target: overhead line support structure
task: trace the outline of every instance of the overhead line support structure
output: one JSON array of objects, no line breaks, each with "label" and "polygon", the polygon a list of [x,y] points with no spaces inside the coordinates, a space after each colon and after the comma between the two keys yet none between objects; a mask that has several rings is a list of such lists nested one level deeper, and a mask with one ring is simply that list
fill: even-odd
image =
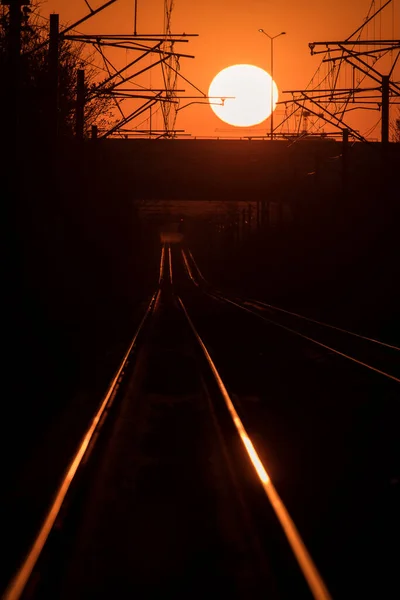
[{"label": "overhead line support structure", "polygon": [[[390,104],[397,104],[400,97],[400,82],[396,81],[395,68],[400,61],[400,39],[386,39],[370,39],[376,36],[369,34],[365,27],[386,9],[394,0],[387,0],[376,10],[372,1],[369,12],[361,25],[344,40],[316,41],[309,43],[311,54],[324,54],[323,60],[306,89],[302,90],[288,90],[283,93],[292,94],[293,99],[278,103],[286,106],[285,117],[278,127],[280,127],[296,113],[294,106],[301,111],[300,121],[307,120],[309,111],[308,107],[310,102],[319,107],[320,112],[313,124],[314,130],[320,131],[322,126],[317,124],[324,114],[323,120],[340,129],[348,129],[351,136],[354,137],[352,130],[346,121],[346,114],[351,111],[363,109],[372,110],[381,111],[381,139],[384,146],[389,140],[389,131],[390,121],[389,116]],[[347,74],[346,67],[351,70],[352,85],[347,88],[340,84],[342,78],[346,78]],[[329,73],[320,72],[323,63],[330,63]],[[362,84],[367,78],[376,86]],[[325,89],[327,81],[332,82],[330,91]],[[292,106],[291,115],[287,115],[289,106]]]},{"label": "overhead line support structure", "polygon": [[[89,92],[85,90],[82,109],[82,96],[83,88],[77,89],[76,126],[76,133],[79,138],[82,134],[82,113],[84,116],[84,105],[94,94],[115,96],[114,101],[121,116],[120,126],[143,113],[143,109],[150,100],[150,111],[154,105],[153,99],[160,104],[163,112],[166,137],[174,137],[176,132],[175,123],[177,108],[171,114],[171,106],[178,106],[181,96],[177,94],[185,91],[175,89],[178,76],[191,84],[194,88],[198,89],[179,72],[179,60],[183,58],[194,58],[193,55],[173,51],[175,44],[188,43],[189,39],[199,35],[192,33],[171,33],[171,15],[174,2],[170,0],[164,0],[165,22],[164,33],[148,33],[137,35],[137,0],[134,7],[134,34],[80,34],[73,32],[77,27],[113,4],[117,1],[110,0],[93,10],[88,3],[89,13],[69,26],[58,32],[58,43],[62,40],[91,44],[99,53],[105,65],[105,69],[108,73],[108,78]],[[138,92],[132,91],[131,96],[119,93],[119,86],[141,75],[156,66],[161,66],[165,85],[164,90],[154,90],[154,96],[149,98],[140,93],[142,86],[138,86]],[[57,86],[56,78],[58,46],[55,42],[55,19],[51,16],[50,20],[52,24],[49,38],[30,51],[26,55],[33,53],[50,44],[49,57],[51,89],[49,94],[51,127],[53,131],[57,130],[56,120],[57,110],[56,90]],[[140,52],[141,56],[137,57],[122,69],[116,68],[103,52],[104,47]],[[145,57],[157,53],[161,58],[151,65],[133,73],[128,72],[130,68]],[[127,116],[122,107],[122,102],[128,99],[147,101],[140,107],[135,107]],[[14,15],[17,6],[20,19],[20,5],[29,3],[29,0],[3,0],[3,4],[9,4]],[[103,137],[118,132],[117,125],[97,137]],[[77,83],[82,80],[82,75],[77,75]],[[174,115],[173,121],[170,125],[171,115]],[[11,69],[11,72],[16,73],[18,69]],[[162,108],[169,104],[169,108]]]},{"label": "overhead line support structure", "polygon": [[[282,105],[293,102],[304,109],[304,101],[313,102],[330,118],[325,120],[334,126],[347,129],[353,137],[363,141],[367,141],[343,121],[345,113],[353,109],[348,109],[348,104],[356,104],[363,108],[368,104],[376,106],[376,110],[382,110],[381,129],[381,142],[386,145],[389,141],[389,113],[391,98],[400,96],[400,85],[396,82],[391,80],[389,75],[383,75],[373,66],[361,58],[366,55],[384,53],[395,51],[400,54],[400,40],[352,40],[348,39],[341,41],[321,41],[309,43],[311,54],[329,53],[329,57],[325,58],[322,62],[329,63],[344,62],[360,72],[378,85],[374,87],[358,88],[357,87],[324,89],[288,90],[283,92],[298,96],[292,100],[283,101]],[[336,102],[342,102],[343,106],[340,111],[341,117],[329,110],[324,106]],[[353,52],[350,47],[356,46],[360,48],[373,45],[377,47],[373,50]],[[324,51],[318,52],[314,50],[318,46],[325,47]],[[340,56],[330,56],[334,52],[340,53]],[[321,114],[313,113],[321,119]],[[364,94],[369,91],[368,97]],[[311,110],[307,106],[307,111]]]},{"label": "overhead line support structure", "polygon": [[[178,105],[180,97],[176,94],[186,90],[177,90],[175,85],[174,94],[168,87],[168,82],[164,76],[165,88],[152,89],[141,86],[122,91],[119,87],[132,81],[139,76],[160,65],[164,73],[167,69],[176,72],[175,68],[171,65],[165,66],[172,60],[178,60],[182,58],[194,58],[193,55],[173,51],[172,45],[169,50],[164,48],[167,34],[135,34],[69,34],[64,36],[65,39],[73,41],[92,45],[100,54],[107,67],[108,77],[97,85],[86,97],[86,101],[97,95],[108,95],[114,97],[118,109],[121,115],[119,123],[98,135],[99,138],[104,138],[118,133],[121,128],[133,119],[143,114],[144,110],[152,110],[156,104],[160,105],[164,113],[165,133],[167,137],[174,137],[176,133],[175,123],[169,124],[168,119],[170,111],[162,108],[168,105]],[[107,47],[138,52],[141,54],[118,70],[114,65],[105,55],[102,50]],[[175,34],[169,33],[168,39],[171,44],[189,43],[187,38],[196,37],[198,34]],[[127,114],[123,111],[121,102],[127,100],[146,100],[141,106],[136,107]],[[160,58],[156,61],[132,73],[132,68],[146,57],[154,54]],[[150,92],[144,95],[143,91]],[[174,79],[176,83],[177,75]]]},{"label": "overhead line support structure", "polygon": [[381,138],[382,144],[387,145],[389,141],[389,87],[390,81],[388,75],[382,75],[382,107],[381,130]]}]

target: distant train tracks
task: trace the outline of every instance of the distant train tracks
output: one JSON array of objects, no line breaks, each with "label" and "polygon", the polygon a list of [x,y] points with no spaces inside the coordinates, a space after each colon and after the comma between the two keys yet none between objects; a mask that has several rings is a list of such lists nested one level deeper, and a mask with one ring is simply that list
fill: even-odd
[{"label": "distant train tracks", "polygon": [[78,470],[89,455],[98,436],[116,397],[127,367],[134,351],[145,323],[151,314],[158,299],[159,292],[156,292],[152,297],[144,316],[104,397],[98,410],[83,437],[55,494],[53,503],[51,504],[41,527],[22,564],[9,584],[3,596],[4,600],[16,600],[22,597],[24,591],[46,543],[59,515],[64,502],[77,474]]},{"label": "distant train tracks", "polygon": [[189,277],[196,286],[202,288],[205,293],[216,300],[229,304],[267,323],[282,329],[311,343],[318,346],[324,350],[395,382],[400,384],[400,348],[394,345],[341,328],[267,303],[263,301],[233,296],[228,295],[212,287],[203,276],[190,250],[182,250],[182,257]]},{"label": "distant train tracks", "polygon": [[[316,557],[327,578],[333,597],[355,597],[368,594],[389,596],[396,585],[396,568],[390,547],[395,541],[392,524],[399,521],[396,506],[399,488],[398,396],[400,379],[400,354],[397,346],[251,298],[241,297],[215,288],[201,273],[190,250],[182,248],[182,261],[182,294],[193,311],[193,318],[228,383],[246,427],[256,439],[262,439],[269,451],[263,455],[270,466],[280,492],[290,508],[308,543],[321,545]],[[362,580],[367,564],[374,573],[368,584]],[[315,517],[324,514],[319,533],[315,527]]]},{"label": "distant train tracks", "polygon": [[[53,501],[25,559],[4,594],[4,600],[18,600],[29,587],[30,597],[48,597],[40,592],[42,584],[46,587],[45,574],[57,569],[42,565],[41,561],[83,563],[81,546],[73,552],[78,558],[52,556],[43,558],[44,551],[58,522],[62,529],[72,522],[64,514],[77,502],[85,508],[72,509],[96,522],[93,535],[83,535],[83,545],[110,542],[110,556],[119,552],[114,529],[102,522],[100,506],[104,501],[104,512],[109,513],[107,501],[98,490],[110,490],[109,477],[121,468],[124,474],[113,493],[117,498],[112,505],[122,523],[121,537],[131,521],[138,524],[147,515],[150,530],[158,531],[146,503],[139,504],[143,509],[143,516],[137,511],[123,513],[127,494],[133,493],[132,503],[140,492],[133,492],[144,477],[151,480],[153,459],[139,453],[133,441],[137,438],[147,443],[152,438],[161,461],[163,454],[169,457],[168,468],[172,474],[169,491],[155,476],[153,482],[164,503],[183,502],[173,484],[178,473],[193,480],[192,469],[197,487],[204,480],[215,486],[214,493],[220,498],[222,484],[234,492],[224,492],[223,498],[229,497],[229,505],[241,505],[242,497],[251,506],[253,495],[264,498],[261,510],[253,523],[254,535],[258,536],[258,519],[264,522],[266,512],[271,511],[267,527],[268,537],[275,526],[281,533],[277,534],[287,541],[287,552],[296,558],[299,579],[303,577],[312,597],[318,600],[328,600],[330,594],[293,521],[274,486],[257,449],[243,423],[207,346],[197,329],[183,300],[175,293],[171,247],[164,243],[161,253],[158,290],[153,295],[136,333],[55,494]],[[159,420],[160,411],[165,410],[163,396],[167,398],[168,407],[182,382],[189,390],[190,401],[182,401],[177,410],[178,418],[173,439]],[[193,273],[194,258],[183,253],[183,258],[190,277],[195,284],[206,283],[198,268]],[[208,294],[263,318],[263,306],[253,309],[208,290]],[[83,486],[90,491],[72,494],[74,486],[81,487],[87,464],[95,465],[89,475],[95,483]],[[187,439],[185,411],[193,411],[196,405],[196,427]],[[213,462],[225,465],[217,475],[210,476],[207,454],[214,453]],[[132,544],[138,548],[137,560],[141,560],[140,552],[141,540],[138,532],[138,539],[132,539]],[[254,492],[248,493],[248,471],[252,473]],[[227,527],[240,529],[236,516]],[[197,463],[191,463],[190,448],[192,444]],[[49,595],[52,599],[57,597],[57,582]],[[207,523],[208,513],[195,518]],[[96,451],[99,439],[106,451]],[[187,364],[188,372],[177,369],[181,364]],[[99,572],[107,565],[107,561],[96,566]],[[207,495],[207,491],[199,487],[198,493]],[[215,527],[219,532],[220,523],[218,518]],[[291,575],[284,570],[284,579]],[[303,591],[295,597],[305,597]],[[188,520],[194,519],[189,510]],[[261,539],[261,548],[267,540]],[[203,454],[198,450],[204,446]],[[111,420],[111,425],[103,426]]]}]

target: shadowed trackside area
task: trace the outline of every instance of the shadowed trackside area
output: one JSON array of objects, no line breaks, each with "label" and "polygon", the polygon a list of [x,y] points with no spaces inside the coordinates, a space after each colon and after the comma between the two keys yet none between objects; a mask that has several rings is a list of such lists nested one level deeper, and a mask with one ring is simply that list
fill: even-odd
[{"label": "shadowed trackside area", "polygon": [[[137,594],[145,598],[156,598],[167,593],[175,597],[202,596],[212,589],[224,589],[232,598],[247,598],[266,588],[273,598],[309,597],[308,592],[250,465],[198,350],[191,330],[175,296],[170,277],[169,253],[164,252],[163,280],[152,318],[117,409],[98,448],[92,453],[84,487],[78,492],[52,544],[61,554],[55,557],[51,550],[37,568],[36,583],[30,590],[35,598],[108,598],[112,595]],[[286,576],[288,568],[293,573],[289,581]]]}]

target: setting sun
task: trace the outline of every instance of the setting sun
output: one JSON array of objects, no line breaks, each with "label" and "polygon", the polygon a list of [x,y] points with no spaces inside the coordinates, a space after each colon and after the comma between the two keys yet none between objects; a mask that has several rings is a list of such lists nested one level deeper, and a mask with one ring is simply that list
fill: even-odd
[{"label": "setting sun", "polygon": [[[271,115],[271,86],[272,80],[270,75],[262,69],[253,65],[239,64],[225,68],[216,75],[209,88],[209,97],[210,105],[215,114],[224,122],[239,127],[247,127],[261,123]],[[275,109],[278,96],[278,89],[273,81],[273,109]]]}]

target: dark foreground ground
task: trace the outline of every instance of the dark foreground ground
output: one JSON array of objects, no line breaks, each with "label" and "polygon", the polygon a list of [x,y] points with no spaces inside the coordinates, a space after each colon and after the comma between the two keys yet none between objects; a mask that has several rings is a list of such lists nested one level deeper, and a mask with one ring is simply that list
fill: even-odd
[{"label": "dark foreground ground", "polygon": [[[6,231],[6,271],[4,279],[4,348],[1,440],[2,444],[2,469],[6,491],[2,499],[2,522],[11,528],[7,538],[8,554],[0,583],[4,587],[10,570],[21,556],[43,510],[44,500],[50,498],[57,481],[111,378],[157,281],[160,225],[141,220],[119,177],[117,186],[103,189],[101,181],[92,178],[93,171],[84,174],[72,163],[71,172],[62,174],[55,188],[43,190],[39,180],[34,184],[38,165],[27,166],[18,198],[24,200],[10,216],[13,234]],[[253,296],[399,345],[399,295],[397,283],[399,272],[399,209],[396,199],[396,173],[392,169],[389,183],[382,187],[375,178],[371,185],[358,174],[344,207],[342,198],[329,192],[329,182],[321,182],[309,197],[309,187],[304,191],[303,206],[293,206],[294,219],[290,223],[266,226],[238,240],[216,231],[215,223],[199,219],[185,233],[186,239],[206,277],[218,286],[246,296]],[[241,182],[240,201],[247,187]],[[217,194],[224,194],[221,184]],[[334,208],[338,198],[342,203]]]},{"label": "dark foreground ground", "polygon": [[[67,545],[65,560],[50,567],[36,598],[105,597],[128,589],[147,598],[158,598],[166,588],[177,597],[196,597],[217,586],[233,597],[256,597],[263,588],[273,599],[303,597],[294,565],[289,561],[283,569],[280,555],[285,544],[275,530],[276,522],[267,503],[246,505],[267,550],[267,563],[261,572],[269,585],[260,584],[246,546],[247,530],[242,531],[236,511],[237,493],[222,465],[226,460],[219,444],[226,428],[213,425],[210,396],[206,402],[191,333],[173,294],[162,298],[129,382],[100,447],[79,513],[77,530]],[[391,549],[395,543],[399,486],[397,428],[397,385],[329,353],[204,294],[188,279],[177,244],[172,250],[174,290],[181,298],[208,347],[233,398],[238,411],[276,487],[335,598],[374,597],[389,597],[396,588],[396,558]],[[31,487],[24,481],[7,510],[11,517],[7,534],[10,564],[44,504],[44,496],[64,458],[85,412],[69,403],[62,422],[54,420],[40,452],[36,449],[31,464]],[[243,456],[232,454],[227,447],[230,465],[238,483],[243,485]],[[270,574],[279,581],[278,589],[271,585]],[[22,530],[12,529],[17,518]],[[49,447],[54,451],[49,461]]]}]

